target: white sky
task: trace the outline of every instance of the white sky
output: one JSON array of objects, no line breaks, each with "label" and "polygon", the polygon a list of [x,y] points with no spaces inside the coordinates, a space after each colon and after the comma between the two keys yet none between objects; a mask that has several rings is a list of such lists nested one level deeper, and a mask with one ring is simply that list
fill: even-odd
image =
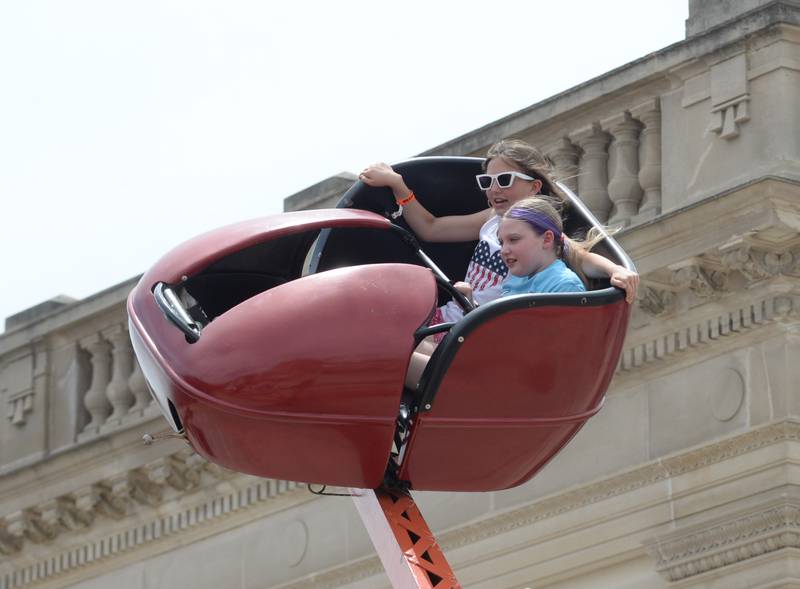
[{"label": "white sky", "polygon": [[219,225],[281,211],[283,198],[341,171],[356,172],[372,161],[394,161],[410,157],[684,38],[688,0],[493,0],[321,1],[71,0],[0,0],[0,331],[4,318],[59,294],[82,298],[139,274],[180,241]]}]

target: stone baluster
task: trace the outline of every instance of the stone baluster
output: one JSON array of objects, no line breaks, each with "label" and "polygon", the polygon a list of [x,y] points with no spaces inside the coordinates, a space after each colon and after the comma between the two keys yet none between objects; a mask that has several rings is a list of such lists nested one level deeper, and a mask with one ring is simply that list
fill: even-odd
[{"label": "stone baluster", "polygon": [[84,406],[91,416],[91,420],[84,428],[84,432],[98,433],[100,428],[105,422],[111,411],[111,406],[106,395],[106,389],[110,381],[111,364],[110,347],[107,341],[101,338],[99,334],[88,337],[81,341],[81,345],[89,351],[91,358],[92,374],[90,387],[85,393],[83,401]]},{"label": "stone baluster", "polygon": [[107,426],[116,426],[121,424],[123,418],[128,414],[128,410],[134,404],[134,397],[130,390],[128,381],[132,371],[133,357],[131,344],[126,330],[120,324],[103,333],[106,338],[112,345],[112,375],[105,392],[113,411],[106,421]]},{"label": "stone baluster", "polygon": [[578,191],[582,200],[601,223],[606,223],[612,205],[608,193],[608,155],[607,148],[611,138],[596,122],[588,131],[580,132],[575,135],[574,140],[582,149],[581,168],[578,178]]},{"label": "stone baluster", "polygon": [[128,386],[135,399],[135,403],[129,410],[129,414],[135,414],[140,415],[145,411],[152,401],[141,367],[134,357],[133,362],[133,370],[128,380]]},{"label": "stone baluster", "polygon": [[644,221],[657,216],[661,211],[661,118],[660,105],[657,98],[650,102],[635,110],[634,115],[643,123],[644,127],[641,133],[641,141],[643,149],[642,158],[639,174],[639,182],[644,192],[644,196],[636,220]]},{"label": "stone baluster", "polygon": [[642,196],[642,190],[638,180],[639,164],[639,134],[642,124],[631,117],[630,113],[626,112],[611,123],[611,132],[614,138],[615,162],[613,176],[608,186],[609,199],[614,203],[614,214],[609,220],[609,224],[627,226],[630,222],[632,217],[637,214]]},{"label": "stone baluster", "polygon": [[578,180],[580,149],[570,141],[567,137],[563,137],[555,146],[548,150],[549,154],[555,165],[555,173],[556,179],[564,184],[574,192],[578,192]]}]

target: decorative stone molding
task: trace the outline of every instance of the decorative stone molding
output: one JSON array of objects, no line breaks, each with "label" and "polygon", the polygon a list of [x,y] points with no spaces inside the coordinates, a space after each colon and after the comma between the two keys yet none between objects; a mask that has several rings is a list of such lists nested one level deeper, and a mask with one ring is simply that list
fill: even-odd
[{"label": "decorative stone molding", "polygon": [[622,372],[637,369],[648,363],[663,359],[695,347],[713,342],[719,338],[742,332],[765,324],[775,319],[780,319],[788,315],[795,307],[796,303],[791,296],[777,294],[764,299],[742,303],[721,313],[717,309],[713,315],[704,317],[690,324],[675,328],[650,339],[630,345],[623,350],[618,370]]},{"label": "decorative stone molding", "polygon": [[745,433],[721,440],[708,446],[666,458],[661,461],[668,473],[672,477],[695,471],[775,444],[789,441],[796,442],[800,441],[800,422],[793,420],[784,420],[753,429]]},{"label": "decorative stone molding", "polygon": [[694,258],[669,267],[672,271],[671,282],[678,290],[688,290],[698,297],[705,299],[709,299],[726,290],[727,277],[724,272],[707,268],[700,259]]},{"label": "decorative stone molding", "polygon": [[131,471],[118,474],[108,479],[112,503],[124,505],[128,507],[131,501],[135,501],[143,505],[156,506],[161,502],[163,487],[155,483],[147,474],[145,469],[136,469]]},{"label": "decorative stone molding", "polygon": [[647,314],[657,317],[670,313],[673,309],[676,298],[674,292],[670,290],[660,289],[643,283],[638,296],[639,307]]},{"label": "decorative stone molding", "polygon": [[[16,546],[27,540],[38,543],[50,541],[63,532],[89,529],[101,517],[119,521],[149,508],[158,507],[164,503],[166,492],[172,497],[194,491],[203,487],[203,476],[207,485],[217,481],[233,479],[244,476],[208,462],[187,448],[172,454],[159,458],[141,467],[122,472],[70,493],[56,497],[0,518],[0,530],[4,529],[9,537],[6,542]],[[282,492],[289,488],[290,483],[280,481],[275,483],[277,492]]]},{"label": "decorative stone molding", "polygon": [[[239,475],[243,480],[251,480],[253,482],[223,493],[218,493],[188,507],[178,507],[171,510],[162,508],[157,512],[150,512],[150,517],[141,517],[131,518],[131,526],[102,537],[79,541],[72,547],[40,559],[25,559],[17,568],[8,568],[11,572],[0,575],[0,589],[16,589],[35,584],[98,561],[121,555],[161,540],[181,534],[237,512],[268,502],[280,496],[300,491],[300,485],[292,482],[253,478]],[[13,534],[4,532],[0,523],[0,550],[7,554],[18,554],[22,546],[22,540]],[[76,500],[77,507],[81,500]]]},{"label": "decorative stone molding", "polygon": [[19,540],[28,540],[36,544],[43,543],[54,538],[57,532],[42,522],[40,515],[34,509],[26,509],[17,511],[5,516],[5,526],[8,533]]},{"label": "decorative stone molding", "polygon": [[166,456],[146,465],[145,469],[148,479],[159,487],[167,485],[178,491],[184,491],[191,490],[199,486],[202,470],[205,463],[198,455],[192,453],[191,456],[186,457]]},{"label": "decorative stone molding", "polygon": [[33,411],[34,392],[32,388],[31,388],[9,395],[7,402],[8,409],[7,413],[7,417],[13,425],[20,427],[26,423],[27,419],[27,415]]},{"label": "decorative stone molding", "polygon": [[20,538],[16,537],[8,532],[2,522],[0,522],[0,554],[5,555],[10,555],[20,552],[23,540]]},{"label": "decorative stone molding", "polygon": [[73,493],[76,507],[80,512],[85,520],[90,524],[94,521],[97,514],[102,515],[108,518],[118,520],[125,516],[126,510],[125,502],[113,496],[109,486],[103,483],[97,483],[79,490]]},{"label": "decorative stone molding", "polygon": [[51,537],[55,537],[59,533],[63,531],[73,531],[88,527],[94,519],[76,506],[75,498],[64,496],[45,502],[39,507],[39,511],[42,523],[50,532]]},{"label": "decorative stone molding", "polygon": [[758,248],[743,240],[738,240],[720,248],[721,262],[727,269],[741,273],[748,281],[754,282],[778,275],[790,275],[797,274],[800,269],[800,248],[769,250]]},{"label": "decorative stone molding", "polygon": [[722,567],[785,548],[800,548],[800,504],[790,499],[754,513],[740,514],[700,527],[679,531],[649,542],[648,549],[656,560],[656,569],[669,581],[677,581]]}]

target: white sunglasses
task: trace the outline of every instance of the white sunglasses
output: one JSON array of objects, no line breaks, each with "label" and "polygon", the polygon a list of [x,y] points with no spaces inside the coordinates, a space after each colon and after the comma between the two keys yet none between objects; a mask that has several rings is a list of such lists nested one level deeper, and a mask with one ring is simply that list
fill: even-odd
[{"label": "white sunglasses", "polygon": [[521,172],[512,171],[491,175],[493,174],[482,174],[476,175],[476,180],[480,189],[486,191],[490,189],[493,182],[496,182],[497,186],[502,189],[509,188],[513,183],[516,178],[528,181],[532,181],[536,179]]}]

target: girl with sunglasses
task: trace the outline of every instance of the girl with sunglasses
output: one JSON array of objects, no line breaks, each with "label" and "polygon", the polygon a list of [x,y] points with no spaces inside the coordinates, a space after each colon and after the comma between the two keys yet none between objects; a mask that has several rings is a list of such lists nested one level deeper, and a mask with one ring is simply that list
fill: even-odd
[{"label": "girl with sunglasses", "polygon": [[[419,203],[400,175],[385,163],[372,164],[361,172],[359,179],[369,186],[386,186],[391,189],[397,202],[403,207],[403,216],[420,239],[431,242],[450,242],[479,240],[470,262],[465,280],[471,287],[475,302],[480,305],[500,297],[502,283],[509,270],[501,257],[497,233],[501,217],[516,203],[525,198],[533,196],[549,197],[553,205],[559,208],[564,201],[551,179],[549,162],[536,148],[520,140],[501,140],[489,149],[483,173],[476,177],[479,186],[486,194],[490,207],[475,214],[435,217]],[[590,277],[609,277],[611,284],[626,290],[626,301],[632,304],[640,277],[604,257],[578,248],[573,248],[577,256],[573,268]],[[461,308],[453,301],[439,308],[431,323],[458,321],[463,315]]]}]

